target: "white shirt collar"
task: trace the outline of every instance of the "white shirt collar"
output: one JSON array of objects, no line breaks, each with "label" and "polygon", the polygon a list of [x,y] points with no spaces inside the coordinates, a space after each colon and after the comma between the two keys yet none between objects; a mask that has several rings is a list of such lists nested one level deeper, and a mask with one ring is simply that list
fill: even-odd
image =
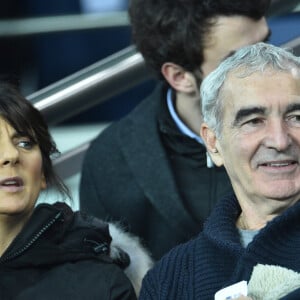
[{"label": "white shirt collar", "polygon": [[[180,131],[180,132],[189,137],[196,140],[199,143],[203,145],[204,145],[203,139],[198,135],[196,134],[182,122],[175,110],[172,98],[172,91],[170,87],[167,92],[167,105],[172,118],[176,125]],[[207,154],[207,167],[212,168],[214,165],[208,153]]]}]

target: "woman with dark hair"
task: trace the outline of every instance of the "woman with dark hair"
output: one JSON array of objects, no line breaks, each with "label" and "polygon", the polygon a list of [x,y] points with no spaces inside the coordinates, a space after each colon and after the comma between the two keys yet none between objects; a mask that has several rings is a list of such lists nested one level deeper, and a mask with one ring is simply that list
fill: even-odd
[{"label": "woman with dark hair", "polygon": [[52,205],[43,203],[36,206],[37,199],[41,191],[51,186],[57,189],[64,195],[69,196],[68,189],[60,179],[56,176],[52,166],[51,157],[58,152],[40,112],[13,87],[6,84],[0,83],[0,299],[136,299],[136,295],[132,285],[122,269],[127,268],[130,263],[129,255],[118,247],[112,248],[113,241],[109,233],[109,224],[78,212],[74,212],[64,203],[58,202]]}]

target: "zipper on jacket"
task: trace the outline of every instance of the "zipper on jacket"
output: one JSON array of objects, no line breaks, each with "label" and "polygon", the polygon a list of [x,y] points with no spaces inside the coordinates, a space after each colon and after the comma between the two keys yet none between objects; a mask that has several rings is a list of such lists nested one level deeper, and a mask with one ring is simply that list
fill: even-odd
[{"label": "zipper on jacket", "polygon": [[19,256],[34,244],[42,235],[46,230],[50,227],[58,220],[62,213],[63,212],[60,212],[56,214],[57,215],[45,225],[30,239],[28,243],[25,244],[22,248],[17,251],[7,255],[8,256],[2,257],[0,259],[0,263],[7,262],[5,261],[11,260]]},{"label": "zipper on jacket", "polygon": [[109,252],[109,247],[108,243],[104,242],[100,243],[96,241],[87,239],[88,238],[84,238],[84,243],[86,243],[91,244],[94,252],[98,254],[108,254]]}]

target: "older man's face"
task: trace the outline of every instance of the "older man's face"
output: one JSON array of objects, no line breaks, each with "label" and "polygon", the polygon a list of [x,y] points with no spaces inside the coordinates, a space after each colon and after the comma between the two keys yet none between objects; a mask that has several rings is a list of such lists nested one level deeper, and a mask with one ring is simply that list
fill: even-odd
[{"label": "older man's face", "polygon": [[294,202],[300,198],[300,80],[287,73],[273,72],[263,74],[257,73],[245,78],[241,78],[231,75],[224,87],[224,94],[227,100],[225,105],[223,122],[222,137],[216,144],[220,156],[220,160],[226,168],[231,180],[238,199],[253,201],[267,198],[277,200],[290,200]]}]

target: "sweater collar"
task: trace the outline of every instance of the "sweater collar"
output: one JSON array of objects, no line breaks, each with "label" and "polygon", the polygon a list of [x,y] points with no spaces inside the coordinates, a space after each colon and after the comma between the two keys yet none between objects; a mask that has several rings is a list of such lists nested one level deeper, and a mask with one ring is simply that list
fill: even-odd
[{"label": "sweater collar", "polygon": [[220,247],[225,248],[229,248],[235,252],[239,252],[243,249],[240,243],[239,235],[238,230],[236,226],[236,221],[238,217],[241,212],[241,209],[236,197],[234,194],[230,194],[221,199],[216,205],[212,212],[210,216],[205,223],[203,232],[211,241],[215,243]]},{"label": "sweater collar", "polygon": [[[203,232],[205,236],[220,247],[229,249],[235,253],[243,251],[243,248],[240,242],[240,236],[236,225],[236,221],[241,212],[241,208],[235,194],[230,194],[221,199],[216,205],[210,216],[205,223]],[[265,227],[261,229],[259,233],[255,236],[253,241],[258,240],[264,240],[263,236],[268,235],[272,232],[273,237],[275,240],[277,235],[287,234],[286,228],[291,227],[291,228],[300,226],[299,220],[300,212],[300,201],[299,201],[291,207],[287,209],[280,215],[271,220]],[[279,231],[274,235],[274,229]],[[250,248],[252,243],[249,243]]]}]

